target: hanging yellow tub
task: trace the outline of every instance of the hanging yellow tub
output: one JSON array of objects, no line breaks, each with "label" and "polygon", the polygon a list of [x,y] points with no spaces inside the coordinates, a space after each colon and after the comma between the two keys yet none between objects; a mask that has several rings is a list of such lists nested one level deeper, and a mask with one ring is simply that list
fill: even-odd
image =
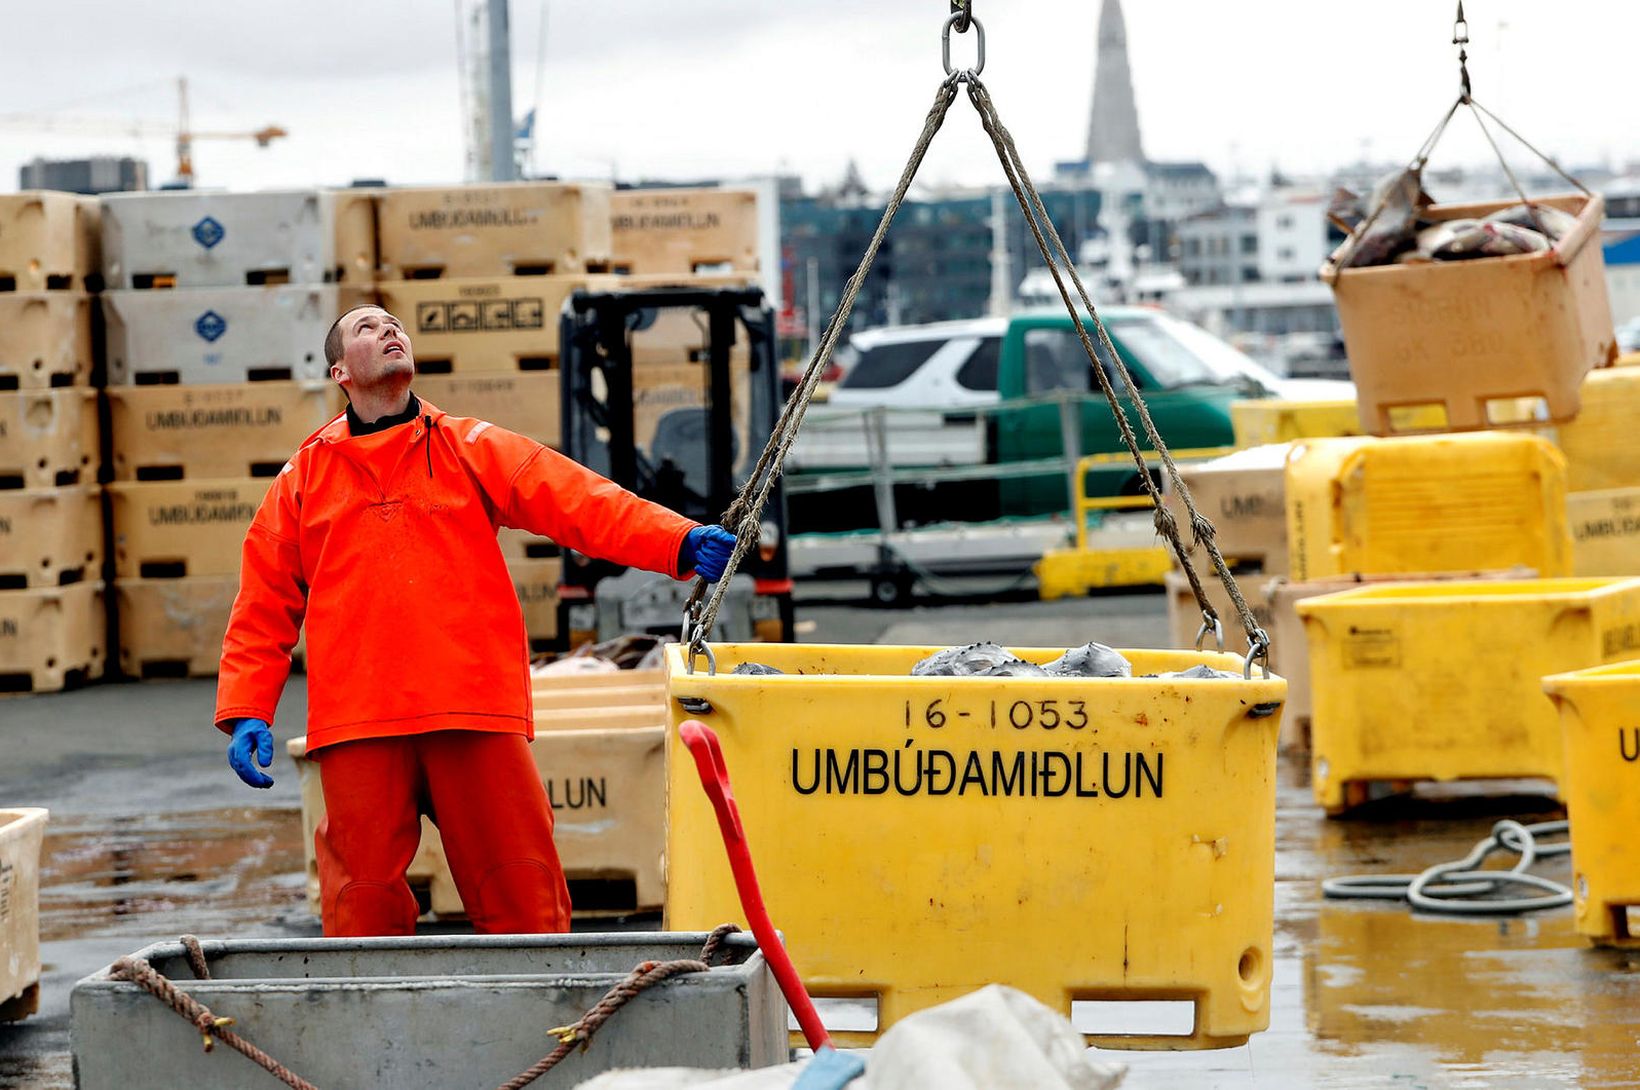
[{"label": "hanging yellow tub", "polygon": [[[680,647],[669,647],[668,927],[685,929],[742,917],[716,823],[676,727],[694,717],[719,736],[767,904],[810,991],[817,996],[877,1000],[876,1029],[836,1034],[840,1045],[863,1046],[904,1016],[996,981],[1016,986],[1069,1015],[1074,1001],[1181,1001],[1193,1008],[1192,1026],[1178,1035],[1090,1033],[1089,1040],[1107,1047],[1192,1049],[1235,1046],[1269,1025],[1276,744],[1286,682],[1278,677],[1243,679],[1240,655],[1185,651],[1123,651],[1137,675],[1205,666],[1236,672],[1233,679],[911,677],[912,666],[938,649],[920,647],[715,644],[716,674],[687,672]],[[783,676],[733,675],[744,661],[774,666]],[[1014,649],[1020,658],[1046,664],[1062,649]]]}]

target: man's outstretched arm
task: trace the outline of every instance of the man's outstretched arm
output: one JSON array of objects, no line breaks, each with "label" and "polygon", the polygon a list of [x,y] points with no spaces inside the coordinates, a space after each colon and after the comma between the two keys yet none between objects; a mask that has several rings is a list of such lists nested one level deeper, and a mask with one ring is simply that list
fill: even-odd
[{"label": "man's outstretched arm", "polygon": [[700,536],[686,548],[686,538],[699,524],[664,507],[641,498],[566,457],[530,439],[477,420],[456,441],[498,513],[501,524],[540,534],[585,555],[682,578],[693,568]]}]

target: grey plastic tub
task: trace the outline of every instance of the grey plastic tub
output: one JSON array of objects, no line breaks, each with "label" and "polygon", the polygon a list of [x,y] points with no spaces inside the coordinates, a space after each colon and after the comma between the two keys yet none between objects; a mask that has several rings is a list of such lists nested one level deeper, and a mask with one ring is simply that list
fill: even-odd
[{"label": "grey plastic tub", "polygon": [[[558,1044],[548,1029],[573,1023],[639,962],[697,958],[706,935],[689,933],[624,933],[541,936],[433,936],[412,938],[203,941],[212,980],[195,981],[180,942],[156,943],[138,954],[217,1015],[235,1018],[234,1031],[323,1090],[381,1087],[453,1090],[496,1087],[545,1056]],[[660,1066],[751,1069],[787,1060],[787,1007],[751,936],[728,938],[711,971],[677,976],[639,994],[599,1031],[586,1051],[571,1055],[533,1087],[569,1087],[610,1068]],[[277,1087],[283,1084],[222,1043],[205,1055],[198,1031],[151,994],[102,970],[77,982],[71,997],[72,1045],[79,1090],[170,1090],[175,1087]]]}]

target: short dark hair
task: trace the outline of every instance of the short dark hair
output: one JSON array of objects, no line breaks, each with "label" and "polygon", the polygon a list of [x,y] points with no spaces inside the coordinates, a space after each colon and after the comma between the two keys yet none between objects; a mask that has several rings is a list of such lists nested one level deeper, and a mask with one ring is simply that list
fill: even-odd
[{"label": "short dark hair", "polygon": [[327,367],[333,366],[341,359],[343,352],[341,324],[348,315],[360,309],[373,308],[382,309],[378,303],[360,303],[350,308],[337,317],[328,331],[324,343],[324,350]]}]

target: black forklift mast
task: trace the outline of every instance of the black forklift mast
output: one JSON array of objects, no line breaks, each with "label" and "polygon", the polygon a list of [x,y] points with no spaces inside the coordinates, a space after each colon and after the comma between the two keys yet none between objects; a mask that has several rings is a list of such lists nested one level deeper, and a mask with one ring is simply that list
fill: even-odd
[{"label": "black forklift mast", "polygon": [[[749,471],[772,431],[780,404],[774,316],[760,288],[697,288],[675,287],[618,292],[577,291],[569,298],[560,321],[563,453],[637,494],[703,523],[717,523],[742,485],[734,470],[738,455]],[[655,313],[669,308],[705,314],[708,338],[702,362],[706,370],[705,448],[697,464],[704,472],[691,479],[685,469],[642,445],[653,439],[636,435],[633,342],[653,320]],[[766,559],[755,549],[748,553],[742,569],[758,580],[787,580],[787,529],[784,499],[777,482],[762,516],[778,533],[773,556]],[[740,329],[745,330],[749,351],[747,451],[739,452],[734,428],[732,352]],[[563,577],[565,586],[589,588],[620,569],[608,564],[567,557]],[[601,376],[601,397],[593,376]]]}]

